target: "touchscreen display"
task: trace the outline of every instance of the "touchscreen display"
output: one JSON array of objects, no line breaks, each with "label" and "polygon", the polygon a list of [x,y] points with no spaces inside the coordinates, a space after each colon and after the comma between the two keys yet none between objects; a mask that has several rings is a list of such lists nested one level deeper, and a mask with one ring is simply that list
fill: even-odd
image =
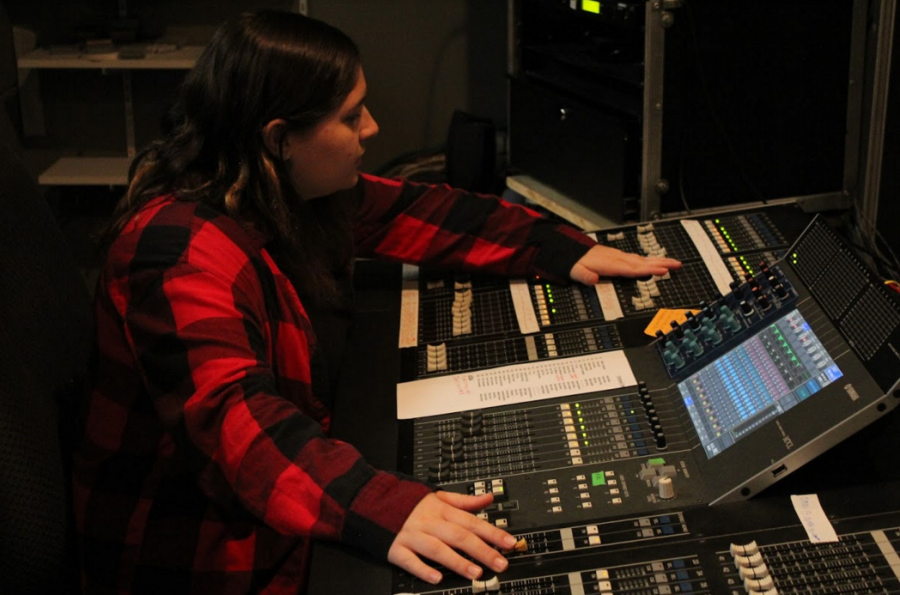
[{"label": "touchscreen display", "polygon": [[793,310],[780,319],[680,383],[678,388],[708,458],[712,458],[754,431],[841,377],[842,373],[799,311]]}]

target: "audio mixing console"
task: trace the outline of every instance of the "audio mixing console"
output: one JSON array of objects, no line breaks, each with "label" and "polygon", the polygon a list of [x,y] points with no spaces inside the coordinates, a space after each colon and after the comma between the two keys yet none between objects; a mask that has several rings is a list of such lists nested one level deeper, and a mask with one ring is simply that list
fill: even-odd
[{"label": "audio mixing console", "polygon": [[[617,279],[604,281],[595,287],[556,284],[539,279],[512,281],[496,277],[417,270],[414,282],[415,300],[408,303],[401,336],[412,337],[406,343],[403,380],[518,363],[621,349],[623,345],[616,321],[642,317],[661,308],[702,308],[706,302],[731,291],[734,283],[742,281],[746,275],[759,275],[759,262],[775,262],[790,245],[766,211],[716,217],[703,220],[672,221],[597,233],[598,242],[631,252],[665,255],[681,260],[684,268],[663,277],[640,280]],[[799,235],[798,221],[789,218],[784,226]]]},{"label": "audio mixing console", "polygon": [[[840,543],[810,545],[794,511],[746,500],[781,481],[835,445],[882,418],[900,403],[900,303],[820,218],[773,216],[765,209],[724,217],[668,222],[604,232],[598,240],[624,249],[679,257],[686,266],[662,279],[611,281],[599,288],[420,271],[406,275],[401,320],[396,452],[400,470],[451,492],[494,494],[493,504],[478,515],[520,538],[507,573],[475,582],[449,577],[437,588],[394,570],[392,593],[685,593],[900,592],[900,482],[887,501],[868,502],[864,519],[857,508],[871,493],[831,502],[843,519]],[[653,336],[642,331],[659,308],[689,308],[690,316]],[[434,414],[407,414],[401,394],[420,396],[421,411],[439,400]],[[448,384],[466,391],[448,395],[432,388]]]}]

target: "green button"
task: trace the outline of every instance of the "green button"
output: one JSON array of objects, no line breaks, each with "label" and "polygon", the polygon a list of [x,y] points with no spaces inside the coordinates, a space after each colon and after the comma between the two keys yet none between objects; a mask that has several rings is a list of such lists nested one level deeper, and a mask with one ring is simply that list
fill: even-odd
[{"label": "green button", "polygon": [[605,473],[601,471],[602,472],[598,472],[592,473],[592,486],[599,486],[606,485],[606,478]]},{"label": "green button", "polygon": [[651,466],[660,466],[665,465],[665,460],[662,458],[656,458],[648,460],[648,465]]}]

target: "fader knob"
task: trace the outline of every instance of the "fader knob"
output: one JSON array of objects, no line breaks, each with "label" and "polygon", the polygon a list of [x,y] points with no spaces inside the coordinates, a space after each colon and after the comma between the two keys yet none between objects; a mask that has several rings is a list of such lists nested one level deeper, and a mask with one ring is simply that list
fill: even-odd
[{"label": "fader knob", "polygon": [[442,457],[436,461],[431,462],[428,467],[429,471],[440,472],[445,472],[449,470],[450,466],[450,461]]},{"label": "fader knob", "polygon": [[660,431],[655,433],[655,439],[656,445],[658,450],[663,450],[667,449],[667,440],[664,432]]},{"label": "fader knob", "polygon": [[446,449],[448,449],[458,445],[458,446],[462,446],[463,440],[463,435],[461,431],[457,431],[452,434],[444,435],[441,439],[442,446]]},{"label": "fader knob", "polygon": [[672,478],[668,476],[664,476],[659,479],[658,484],[658,494],[661,499],[669,499],[673,498],[675,494],[673,484]]},{"label": "fader knob", "polygon": [[699,328],[699,322],[692,312],[686,312],[686,320],[690,328],[695,330]]}]

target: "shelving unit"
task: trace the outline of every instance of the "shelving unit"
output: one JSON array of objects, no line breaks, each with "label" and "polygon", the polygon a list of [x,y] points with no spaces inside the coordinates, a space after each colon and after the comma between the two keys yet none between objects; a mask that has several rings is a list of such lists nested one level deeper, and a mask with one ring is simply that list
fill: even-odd
[{"label": "shelving unit", "polygon": [[37,177],[39,184],[47,186],[56,185],[106,185],[115,186],[127,184],[128,169],[135,154],[135,141],[132,88],[132,72],[142,70],[190,70],[203,50],[203,46],[185,46],[165,53],[147,53],[142,58],[120,58],[116,55],[56,52],[43,48],[39,48],[18,58],[19,70],[42,69],[66,69],[99,70],[106,72],[115,72],[122,77],[126,139],[126,154],[122,156],[65,156],[57,160]]}]

